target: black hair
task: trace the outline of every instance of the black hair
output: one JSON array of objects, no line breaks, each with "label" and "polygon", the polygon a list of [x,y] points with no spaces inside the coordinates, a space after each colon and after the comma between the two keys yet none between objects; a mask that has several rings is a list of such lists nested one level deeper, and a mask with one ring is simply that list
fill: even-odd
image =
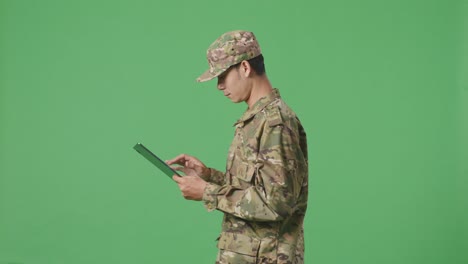
[{"label": "black hair", "polygon": [[[256,74],[260,76],[265,74],[265,69],[264,58],[262,54],[259,55],[251,59],[247,60]],[[239,63],[232,66],[231,67],[235,68],[239,67],[240,63]]]}]

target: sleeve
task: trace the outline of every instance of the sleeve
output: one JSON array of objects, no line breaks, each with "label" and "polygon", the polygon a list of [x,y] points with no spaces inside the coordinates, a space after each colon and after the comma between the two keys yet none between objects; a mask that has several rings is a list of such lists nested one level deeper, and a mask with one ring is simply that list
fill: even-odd
[{"label": "sleeve", "polygon": [[292,214],[299,195],[302,183],[301,175],[295,175],[296,161],[296,150],[299,146],[292,130],[286,126],[281,124],[277,124],[272,127],[265,126],[261,140],[257,160],[253,168],[249,168],[245,170],[247,175],[238,176],[245,179],[250,180],[252,184],[248,188],[244,189],[229,185],[221,185],[213,183],[209,183],[205,189],[203,199],[206,208],[210,211],[217,209],[240,218],[251,221],[279,221]]}]

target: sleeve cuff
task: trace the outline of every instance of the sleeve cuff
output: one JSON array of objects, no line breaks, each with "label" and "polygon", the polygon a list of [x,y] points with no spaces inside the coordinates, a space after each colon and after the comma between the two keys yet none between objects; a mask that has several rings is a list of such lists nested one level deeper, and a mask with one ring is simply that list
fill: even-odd
[{"label": "sleeve cuff", "polygon": [[207,183],[204,192],[202,199],[203,202],[205,207],[209,212],[214,210],[217,209],[218,197],[218,191],[220,187],[220,186],[217,185],[212,183]]}]

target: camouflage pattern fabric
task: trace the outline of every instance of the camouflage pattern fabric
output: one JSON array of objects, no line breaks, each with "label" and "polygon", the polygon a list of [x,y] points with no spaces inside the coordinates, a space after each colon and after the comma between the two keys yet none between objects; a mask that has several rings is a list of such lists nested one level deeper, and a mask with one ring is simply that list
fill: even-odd
[{"label": "camouflage pattern fabric", "polygon": [[272,93],[256,102],[235,125],[236,129],[235,136],[229,151],[225,173],[211,169],[211,175],[205,179],[208,183],[203,196],[204,204],[208,211],[219,210],[225,212],[218,244],[219,251],[217,263],[279,263],[298,264],[304,262],[304,248],[303,223],[307,207],[308,187],[308,163],[306,135],[302,126],[296,115],[282,100],[276,88]]},{"label": "camouflage pattern fabric", "polygon": [[207,51],[207,58],[210,68],[197,79],[198,82],[204,82],[212,79],[218,76],[228,69],[231,66],[239,63],[244,60],[248,60],[258,56],[261,54],[261,49],[253,33],[247,31],[237,30],[225,33],[213,42],[209,47]]}]

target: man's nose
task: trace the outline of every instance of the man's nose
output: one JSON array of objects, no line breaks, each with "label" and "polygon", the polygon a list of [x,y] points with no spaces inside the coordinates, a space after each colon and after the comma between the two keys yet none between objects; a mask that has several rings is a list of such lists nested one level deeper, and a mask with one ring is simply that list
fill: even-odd
[{"label": "man's nose", "polygon": [[221,83],[218,79],[217,88],[220,90],[224,90],[225,89],[224,84],[222,81]]}]

